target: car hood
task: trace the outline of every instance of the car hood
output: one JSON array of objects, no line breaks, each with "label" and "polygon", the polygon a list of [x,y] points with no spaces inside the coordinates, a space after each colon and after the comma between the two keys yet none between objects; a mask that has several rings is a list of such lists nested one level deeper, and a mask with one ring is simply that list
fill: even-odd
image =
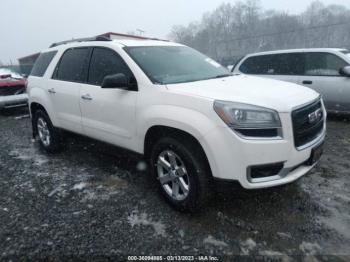
[{"label": "car hood", "polygon": [[306,87],[281,81],[243,75],[235,75],[237,76],[193,82],[167,85],[168,90],[173,92],[196,96],[214,100],[219,100],[236,102],[250,104],[264,107],[276,110],[279,112],[289,112],[296,107],[311,102],[319,97],[318,93]]},{"label": "car hood", "polygon": [[26,83],[24,79],[1,79],[0,82],[0,88],[5,87],[24,86],[25,86]]}]

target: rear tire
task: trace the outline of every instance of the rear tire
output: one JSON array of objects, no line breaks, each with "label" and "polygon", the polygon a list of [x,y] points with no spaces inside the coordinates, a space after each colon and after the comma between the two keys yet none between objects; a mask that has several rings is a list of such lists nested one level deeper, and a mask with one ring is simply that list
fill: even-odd
[{"label": "rear tire", "polygon": [[205,155],[199,144],[192,140],[184,136],[180,136],[181,140],[170,137],[165,137],[158,140],[153,147],[150,158],[150,164],[153,177],[157,180],[156,182],[161,193],[172,206],[181,211],[196,212],[206,204],[210,198],[213,192],[211,180],[211,172]]},{"label": "rear tire", "polygon": [[54,127],[47,113],[41,110],[37,110],[34,114],[33,119],[33,123],[34,133],[38,135],[40,145],[46,152],[51,153],[55,153],[61,151],[63,147],[63,138],[62,134],[60,130]]}]

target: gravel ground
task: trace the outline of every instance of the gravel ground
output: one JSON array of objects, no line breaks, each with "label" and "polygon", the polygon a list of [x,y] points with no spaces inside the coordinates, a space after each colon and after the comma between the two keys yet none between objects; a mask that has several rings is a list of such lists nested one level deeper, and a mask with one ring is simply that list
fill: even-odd
[{"label": "gravel ground", "polygon": [[61,154],[47,156],[31,138],[30,121],[25,111],[16,111],[0,115],[0,260],[49,258],[53,260],[72,258],[90,259],[138,255],[219,255],[229,260],[235,255],[254,255],[286,261],[306,259],[350,261],[350,122],[341,118],[328,121],[328,135],[322,160],[316,169],[295,183],[284,187],[254,191],[228,188],[214,198],[210,205],[197,215],[179,213],[168,206],[157,193],[140,158],[122,150],[78,136],[70,137],[67,149]]}]

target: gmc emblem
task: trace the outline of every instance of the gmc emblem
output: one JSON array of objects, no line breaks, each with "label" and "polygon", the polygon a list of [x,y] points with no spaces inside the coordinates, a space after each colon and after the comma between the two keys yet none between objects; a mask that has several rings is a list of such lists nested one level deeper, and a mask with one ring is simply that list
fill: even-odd
[{"label": "gmc emblem", "polygon": [[322,117],[322,109],[317,109],[317,110],[313,112],[308,115],[308,121],[311,125],[312,124],[319,121]]}]

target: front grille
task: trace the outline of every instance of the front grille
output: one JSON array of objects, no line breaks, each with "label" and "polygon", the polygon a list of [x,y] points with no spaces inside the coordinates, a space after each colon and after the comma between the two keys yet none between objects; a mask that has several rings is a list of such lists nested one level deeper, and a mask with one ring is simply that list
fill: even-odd
[{"label": "front grille", "polygon": [[292,118],[294,138],[294,143],[297,148],[302,146],[312,141],[318,137],[322,133],[324,126],[324,117],[321,100],[315,102],[299,109],[294,110],[292,113]]},{"label": "front grille", "polygon": [[0,96],[8,96],[21,94],[25,93],[25,86],[21,85],[17,86],[12,86],[4,87],[0,87]]}]

